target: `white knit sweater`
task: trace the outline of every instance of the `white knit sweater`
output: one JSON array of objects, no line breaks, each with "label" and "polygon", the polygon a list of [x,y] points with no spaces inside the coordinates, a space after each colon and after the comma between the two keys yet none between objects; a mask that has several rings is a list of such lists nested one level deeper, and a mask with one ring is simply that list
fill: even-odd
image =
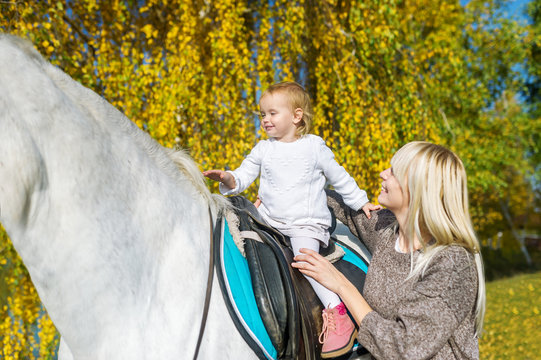
[{"label": "white knit sweater", "polygon": [[229,172],[235,177],[236,189],[230,189],[220,183],[220,192],[225,195],[237,194],[245,190],[260,174],[260,185],[258,194],[261,201],[259,212],[271,225],[289,236],[305,236],[315,238],[327,244],[329,235],[328,230],[331,224],[331,216],[327,206],[327,199],[324,189],[327,180],[343,198],[345,203],[356,211],[368,202],[366,192],[358,187],[354,179],[336,161],[332,152],[325,144],[323,139],[314,135],[305,135],[294,142],[288,143],[272,139],[259,141],[238,169]]}]

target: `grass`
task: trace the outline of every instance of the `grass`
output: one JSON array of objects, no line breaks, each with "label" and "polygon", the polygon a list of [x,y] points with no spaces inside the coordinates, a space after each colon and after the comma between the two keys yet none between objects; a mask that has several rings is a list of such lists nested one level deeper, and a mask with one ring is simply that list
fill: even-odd
[{"label": "grass", "polygon": [[487,303],[483,337],[480,340],[480,359],[515,359],[525,360],[541,359],[541,272],[531,274],[524,274],[487,283],[486,289]]}]

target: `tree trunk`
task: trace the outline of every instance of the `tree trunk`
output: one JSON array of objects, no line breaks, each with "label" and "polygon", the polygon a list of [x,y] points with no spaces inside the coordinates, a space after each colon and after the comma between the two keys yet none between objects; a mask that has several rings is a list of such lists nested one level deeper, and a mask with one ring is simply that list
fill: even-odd
[{"label": "tree trunk", "polygon": [[512,220],[509,210],[506,204],[500,199],[500,205],[505,218],[510,228],[512,234],[519,244],[521,250],[525,257],[527,263],[530,268],[532,265],[532,261],[524,242],[524,237],[520,236],[517,231]]}]

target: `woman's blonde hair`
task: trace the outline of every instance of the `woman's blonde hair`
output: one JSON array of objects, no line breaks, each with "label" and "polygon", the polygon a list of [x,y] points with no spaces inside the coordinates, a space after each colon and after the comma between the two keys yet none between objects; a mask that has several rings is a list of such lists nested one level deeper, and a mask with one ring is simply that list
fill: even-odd
[{"label": "woman's blonde hair", "polygon": [[[412,142],[405,145],[392,157],[391,164],[393,173],[403,190],[407,190],[409,195],[409,209],[405,232],[409,239],[413,239],[415,234],[423,246],[423,253],[412,267],[410,277],[423,274],[431,260],[441,251],[451,245],[460,245],[474,256],[478,277],[478,290],[476,306],[476,335],[481,334],[485,308],[485,287],[483,267],[479,243],[475,234],[469,213],[467,183],[466,173],[461,158],[445,147],[426,142]],[[429,243],[424,242],[422,234],[429,238]],[[413,255],[413,243],[409,242],[410,251]]]},{"label": "woman's blonde hair", "polygon": [[295,82],[283,82],[274,84],[267,88],[261,95],[260,99],[266,95],[280,92],[284,92],[287,96],[290,105],[293,112],[298,108],[303,109],[303,116],[301,121],[297,128],[297,134],[300,136],[308,134],[312,127],[312,120],[313,116],[312,105],[310,97],[306,90],[299,84]]}]

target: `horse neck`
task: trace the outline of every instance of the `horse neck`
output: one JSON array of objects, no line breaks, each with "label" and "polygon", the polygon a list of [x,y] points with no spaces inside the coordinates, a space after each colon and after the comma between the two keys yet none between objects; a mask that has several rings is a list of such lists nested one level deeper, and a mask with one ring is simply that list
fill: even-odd
[{"label": "horse neck", "polygon": [[[28,65],[1,72],[0,98],[6,111],[0,118],[0,150],[6,160],[0,170],[2,209],[1,220],[29,271],[40,296],[55,324],[72,348],[84,348],[85,338],[97,339],[109,336],[125,336],[119,326],[139,325],[149,318],[161,320],[163,314],[180,323],[191,323],[184,313],[173,310],[182,301],[181,293],[191,294],[198,300],[203,287],[208,256],[208,201],[189,180],[175,172],[174,165],[157,145],[101,98],[52,67],[41,69],[27,59]],[[10,77],[10,73],[22,73],[26,71],[25,83],[17,76]],[[152,304],[157,298],[161,302],[158,311]],[[185,307],[196,306],[188,301],[182,302]],[[35,92],[36,80],[42,88]]]}]

